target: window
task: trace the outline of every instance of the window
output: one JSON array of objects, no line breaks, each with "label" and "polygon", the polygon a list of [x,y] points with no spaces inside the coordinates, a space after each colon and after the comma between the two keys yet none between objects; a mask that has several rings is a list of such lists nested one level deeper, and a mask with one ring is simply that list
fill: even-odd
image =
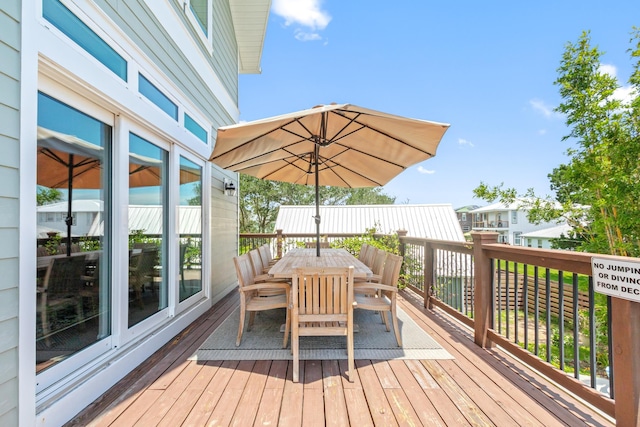
[{"label": "window", "polygon": [[179,301],[181,302],[198,293],[202,290],[202,183],[202,167],[180,155],[180,194],[178,226],[179,230],[179,245],[178,249],[179,257],[178,261],[180,276]]},{"label": "window", "polygon": [[50,22],[63,33],[118,76],[125,81],[127,81],[127,62],[112,48],[58,0],[43,0],[43,17]]},{"label": "window", "polygon": [[542,248],[543,247],[542,240],[543,239],[537,239],[537,246],[538,248]]},{"label": "window", "polygon": [[129,133],[129,300],[128,323],[130,327],[168,307],[168,289],[166,273],[167,268],[166,253],[168,218],[166,206],[168,198],[167,174],[168,152],[135,134]]},{"label": "window", "polygon": [[206,36],[208,33],[208,12],[209,0],[189,0],[189,4],[191,11],[195,17],[200,27]]},{"label": "window", "polygon": [[208,134],[206,130],[201,126],[192,118],[187,114],[185,112],[184,117],[184,127],[201,140],[206,144],[208,143]]},{"label": "window", "polygon": [[[37,242],[36,345],[36,372],[40,373],[97,342],[111,335],[111,323],[110,260],[109,256],[111,221],[110,215],[111,195],[111,152],[112,130],[110,126],[47,95],[39,92],[37,117],[38,133],[36,160],[38,193],[55,195],[37,207],[37,218],[45,220],[46,224],[37,223],[40,237]],[[103,228],[91,228],[92,221],[76,221],[83,216],[93,219],[100,218]]]},{"label": "window", "polygon": [[514,245],[518,245],[519,246],[522,244],[521,239],[522,232],[514,232],[513,235]]},{"label": "window", "polygon": [[467,214],[465,213],[461,213],[461,221],[466,222],[467,220]]},{"label": "window", "polygon": [[139,85],[138,89],[140,93],[175,120],[178,121],[178,106],[173,102],[161,91],[146,78],[141,74],[139,74]]},{"label": "window", "polygon": [[511,220],[512,224],[517,224],[518,220],[518,212],[516,211],[512,211],[511,216]]}]

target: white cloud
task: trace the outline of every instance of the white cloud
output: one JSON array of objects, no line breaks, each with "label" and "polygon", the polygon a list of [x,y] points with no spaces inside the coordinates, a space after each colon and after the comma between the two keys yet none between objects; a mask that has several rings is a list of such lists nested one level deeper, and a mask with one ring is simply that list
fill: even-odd
[{"label": "white cloud", "polygon": [[606,64],[601,64],[599,68],[600,73],[607,74],[614,78],[617,78],[617,69],[614,65]]},{"label": "white cloud", "polygon": [[544,101],[537,99],[533,99],[529,101],[530,106],[535,110],[539,112],[544,116],[548,118],[552,117],[554,114],[553,107],[549,106],[544,103]]},{"label": "white cloud", "polygon": [[539,135],[545,135],[547,132],[547,130],[545,129],[540,129],[538,132]]},{"label": "white cloud", "polygon": [[430,170],[423,168],[425,167],[419,166],[418,165],[417,171],[422,174],[426,174],[430,175],[435,173],[435,170]]},{"label": "white cloud", "polygon": [[613,98],[619,100],[625,104],[629,104],[634,98],[636,93],[634,88],[630,86],[625,86],[619,88],[615,90],[613,94]]},{"label": "white cloud", "polygon": [[474,147],[474,145],[473,143],[462,138],[461,137],[458,141],[458,144],[462,146],[466,145],[470,147]]},{"label": "white cloud", "polygon": [[325,29],[331,20],[331,17],[327,11],[321,9],[322,0],[273,0],[272,7],[272,12],[284,18],[286,26],[296,26],[295,34],[295,38],[302,41],[306,41],[321,40],[322,38],[317,32]]},{"label": "white cloud", "polygon": [[323,38],[317,33],[309,33],[304,31],[300,29],[296,29],[294,32],[294,36],[297,40],[302,41],[309,41],[320,40]]}]

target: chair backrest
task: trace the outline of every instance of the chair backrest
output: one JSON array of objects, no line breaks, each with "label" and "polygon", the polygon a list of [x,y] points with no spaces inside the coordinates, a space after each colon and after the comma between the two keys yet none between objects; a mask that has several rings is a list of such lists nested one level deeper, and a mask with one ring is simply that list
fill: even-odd
[{"label": "chair backrest", "polygon": [[353,275],[354,267],[311,268],[299,268],[295,270],[292,279],[292,295],[293,309],[297,311],[301,321],[345,321],[348,313],[353,310]]},{"label": "chair backrest", "polygon": [[146,247],[141,250],[141,252],[132,255],[131,258],[132,266],[134,267],[133,272],[139,278],[143,278],[152,275],[158,253],[158,249],[155,245],[152,247]]},{"label": "chair backrest", "polygon": [[250,258],[248,253],[238,256],[234,257],[233,259],[236,270],[239,286],[240,288],[254,284],[254,278],[253,269]]},{"label": "chair backrest", "polygon": [[49,300],[59,297],[66,297],[72,295],[77,295],[80,289],[81,277],[84,273],[86,262],[86,255],[78,255],[76,256],[68,256],[52,259],[47,269],[43,282],[43,287],[47,294]]},{"label": "chair backrest", "polygon": [[258,251],[261,257],[263,265],[269,265],[273,259],[270,248],[268,244],[264,244],[258,248]]},{"label": "chair backrest", "polygon": [[358,260],[364,263],[364,261],[365,259],[370,245],[366,243],[363,243],[361,246],[360,251],[358,256]]},{"label": "chair backrest", "polygon": [[365,258],[362,262],[370,268],[372,267],[375,257],[379,250],[379,249],[374,246],[369,245],[365,254]]},{"label": "chair backrest", "polygon": [[[308,248],[316,248],[317,246],[317,242],[315,241],[309,241],[305,242],[305,247]],[[330,243],[325,241],[321,241],[320,244],[320,248],[330,248]]]},{"label": "chair backrest", "polygon": [[385,262],[388,254],[386,251],[382,250],[378,250],[376,254],[372,264],[370,268],[371,268],[372,272],[377,275],[382,275],[382,274],[384,267]]},{"label": "chair backrest", "polygon": [[386,258],[385,263],[382,274],[382,278],[381,283],[385,285],[392,286],[398,286],[400,272],[402,265],[403,257],[398,255],[392,254],[388,254]]},{"label": "chair backrest", "polygon": [[254,276],[257,276],[263,274],[263,271],[266,266],[263,262],[258,250],[259,249],[253,249],[248,252]]}]

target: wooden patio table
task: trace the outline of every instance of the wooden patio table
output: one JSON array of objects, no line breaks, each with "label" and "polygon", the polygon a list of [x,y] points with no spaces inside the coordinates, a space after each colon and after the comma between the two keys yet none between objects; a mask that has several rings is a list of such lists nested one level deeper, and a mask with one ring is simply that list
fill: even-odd
[{"label": "wooden patio table", "polygon": [[275,265],[271,267],[268,273],[272,278],[286,278],[291,279],[295,269],[302,267],[315,267],[319,268],[326,267],[343,267],[354,266],[354,278],[367,279],[371,277],[373,273],[370,268],[356,258],[344,249],[321,249],[320,253],[320,257],[317,256],[315,247],[313,249],[299,248],[288,251]]}]

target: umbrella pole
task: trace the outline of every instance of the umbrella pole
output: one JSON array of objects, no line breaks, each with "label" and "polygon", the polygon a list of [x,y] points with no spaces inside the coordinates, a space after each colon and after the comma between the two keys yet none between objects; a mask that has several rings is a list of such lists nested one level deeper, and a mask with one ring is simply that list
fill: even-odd
[{"label": "umbrella pole", "polygon": [[72,194],[73,186],[72,182],[73,176],[73,166],[74,158],[73,154],[69,154],[68,180],[68,203],[67,216],[65,220],[67,227],[66,255],[69,256],[71,255],[71,231],[73,219],[72,218]]},{"label": "umbrella pole", "polygon": [[315,146],[315,188],[316,210],[316,214],[315,218],[316,226],[316,253],[317,257],[320,257],[320,220],[319,197],[319,175],[318,171],[319,167],[318,164],[319,146],[317,143]]}]

